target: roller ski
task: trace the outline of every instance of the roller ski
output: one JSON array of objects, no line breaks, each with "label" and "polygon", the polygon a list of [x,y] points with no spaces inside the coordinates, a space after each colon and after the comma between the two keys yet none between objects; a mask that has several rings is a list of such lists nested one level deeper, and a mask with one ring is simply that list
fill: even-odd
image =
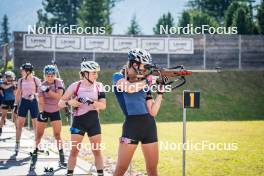
[{"label": "roller ski", "polygon": [[[48,156],[49,156],[49,151],[43,150],[38,150],[37,153],[38,155],[41,154]],[[32,158],[33,154],[33,153],[36,151],[32,152],[29,153]]]},{"label": "roller ski", "polygon": [[12,137],[8,137],[6,138],[0,138],[0,141],[5,142],[7,141],[5,140],[9,140],[13,138]]},{"label": "roller ski", "polygon": [[32,153],[31,154],[31,158],[30,167],[30,171],[33,171],[35,169],[36,161],[37,163],[38,151],[36,150]]},{"label": "roller ski", "polygon": [[63,151],[61,151],[63,150],[59,151],[59,167],[64,168],[68,167],[67,166],[66,162],[65,164],[65,159]]},{"label": "roller ski", "polygon": [[54,171],[53,167],[48,168],[50,167],[44,167],[44,171],[45,175],[53,175],[53,171]]}]

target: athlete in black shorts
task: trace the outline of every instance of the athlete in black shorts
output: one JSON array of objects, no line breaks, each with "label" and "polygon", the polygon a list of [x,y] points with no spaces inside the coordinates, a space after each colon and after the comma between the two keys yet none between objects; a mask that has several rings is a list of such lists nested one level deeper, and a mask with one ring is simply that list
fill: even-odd
[{"label": "athlete in black shorts", "polygon": [[8,110],[13,110],[15,98],[16,84],[15,78],[15,74],[11,71],[6,71],[4,74],[4,78],[3,82],[0,86],[0,87],[2,94],[2,98],[1,107],[2,117],[0,123],[0,136],[2,133],[2,128],[5,122],[7,115]]},{"label": "athlete in black shorts", "polygon": [[[68,162],[68,168],[67,175],[73,175],[73,171],[75,166],[78,153],[85,133],[87,134],[92,145],[92,150],[95,160],[95,164],[97,171],[98,176],[103,176],[103,158],[101,152],[101,129],[98,112],[106,108],[106,100],[105,94],[102,83],[96,81],[98,76],[97,72],[100,71],[100,67],[96,62],[92,61],[85,61],[81,63],[81,73],[80,71],[81,80],[74,83],[70,85],[61,99],[58,105],[62,108],[65,107],[67,103],[75,108],[74,116],[72,125],[70,129],[71,133],[71,138],[72,146],[71,151]],[[74,99],[69,100],[73,95]]]},{"label": "athlete in black shorts", "polygon": [[113,83],[115,86],[115,94],[123,112],[126,117],[121,134],[118,155],[118,159],[114,176],[123,176],[127,169],[139,142],[141,142],[142,149],[145,159],[146,167],[148,175],[155,176],[157,175],[158,154],[158,143],[156,123],[154,117],[158,114],[162,99],[162,91],[160,90],[155,100],[152,98],[151,91],[148,89],[151,85],[156,83],[156,77],[150,75],[145,78],[146,73],[147,71],[144,66],[152,63],[150,54],[146,51],[141,49],[132,49],[128,54],[129,61],[123,70],[113,75]]}]

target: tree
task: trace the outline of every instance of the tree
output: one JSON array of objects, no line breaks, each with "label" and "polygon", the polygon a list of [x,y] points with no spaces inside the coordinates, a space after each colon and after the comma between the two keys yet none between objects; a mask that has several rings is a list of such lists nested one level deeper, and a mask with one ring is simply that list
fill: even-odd
[{"label": "tree", "polygon": [[190,11],[184,11],[182,14],[181,18],[179,20],[179,26],[184,27],[185,27],[189,24],[191,23],[191,16],[189,12]]},{"label": "tree", "polygon": [[138,35],[142,32],[141,31],[139,24],[138,24],[136,19],[136,15],[134,15],[131,20],[130,26],[128,28],[127,34],[130,35]]},{"label": "tree", "polygon": [[108,30],[111,35],[113,28],[112,30],[113,26],[113,25],[110,20],[110,16],[112,12],[111,10],[115,7],[116,3],[121,2],[119,1],[124,1],[122,0],[106,0],[106,5],[107,9],[106,10],[107,22],[105,23],[109,24],[108,27],[110,29],[107,29],[107,32]]},{"label": "tree", "polygon": [[8,22],[8,18],[7,15],[4,15],[3,18],[3,20],[1,24],[1,29],[2,27],[1,31],[0,38],[1,45],[7,43],[9,43],[9,38],[11,34],[9,32]]},{"label": "tree", "polygon": [[154,34],[160,34],[160,26],[164,26],[162,27],[168,26],[168,28],[170,28],[174,26],[174,20],[170,12],[166,13],[168,14],[163,14],[162,17],[160,17],[156,25],[153,29]]},{"label": "tree", "polygon": [[112,31],[112,26],[109,22],[108,16],[109,14],[108,9],[108,5],[106,1],[107,0],[83,0],[82,4],[81,5],[80,10],[78,14],[78,23],[83,27],[89,27],[93,26],[96,27],[100,27],[104,26],[106,28],[106,32],[109,33],[113,32]]},{"label": "tree", "polygon": [[239,8],[243,8],[247,14],[250,14],[250,10],[246,3],[242,2],[238,2],[236,1],[232,3],[231,4],[228,8],[225,14],[225,25],[226,27],[230,27],[232,24],[234,15],[238,9]]},{"label": "tree", "polygon": [[193,27],[202,27],[204,25],[208,25],[212,27],[218,27],[219,25],[219,23],[212,17],[205,13],[198,11],[194,10],[190,12],[191,16],[191,24],[193,24]]},{"label": "tree", "polygon": [[62,26],[77,25],[77,13],[80,7],[81,0],[43,0],[42,5],[43,5],[43,9],[39,9],[37,12],[38,18],[37,26],[45,26],[43,27],[49,26],[53,26],[56,24],[61,24]]},{"label": "tree", "polygon": [[236,12],[234,15],[232,26],[236,26],[238,31],[238,34],[253,34],[254,30],[254,24],[250,17],[250,16],[246,11],[244,8],[240,7]]},{"label": "tree", "polygon": [[262,1],[261,4],[258,9],[257,16],[257,20],[258,24],[261,34],[264,34],[264,1]]},{"label": "tree", "polygon": [[[229,6],[232,2],[239,1],[237,0],[189,0],[188,2],[188,6],[195,10],[206,13],[214,18],[221,24],[224,22],[224,18],[225,12]],[[238,0],[241,1],[250,1],[248,0]]]}]

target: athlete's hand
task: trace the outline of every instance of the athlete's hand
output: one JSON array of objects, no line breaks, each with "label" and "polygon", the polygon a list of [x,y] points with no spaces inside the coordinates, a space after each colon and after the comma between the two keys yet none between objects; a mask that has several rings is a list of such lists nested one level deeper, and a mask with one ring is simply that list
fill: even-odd
[{"label": "athlete's hand", "polygon": [[43,112],[39,112],[38,118],[43,121],[44,121],[48,118],[47,117],[43,117]]},{"label": "athlete's hand", "polygon": [[44,85],[42,85],[41,87],[40,85],[40,90],[43,92],[48,92],[49,91],[49,87]]},{"label": "athlete's hand", "polygon": [[82,105],[83,104],[78,101],[79,100],[74,99],[72,99],[68,101],[68,103],[69,105],[74,107],[78,107]]},{"label": "athlete's hand", "polygon": [[162,95],[165,91],[165,85],[159,84],[157,86],[157,94],[158,94]]},{"label": "athlete's hand", "polygon": [[18,112],[18,105],[14,104],[13,109],[13,111],[16,115]]},{"label": "athlete's hand", "polygon": [[146,78],[146,81],[149,86],[150,86],[157,83],[157,78],[158,80],[159,76],[148,75]]},{"label": "athlete's hand", "polygon": [[88,98],[84,98],[82,97],[77,99],[79,100],[78,101],[81,103],[89,105],[94,103],[94,101]]}]

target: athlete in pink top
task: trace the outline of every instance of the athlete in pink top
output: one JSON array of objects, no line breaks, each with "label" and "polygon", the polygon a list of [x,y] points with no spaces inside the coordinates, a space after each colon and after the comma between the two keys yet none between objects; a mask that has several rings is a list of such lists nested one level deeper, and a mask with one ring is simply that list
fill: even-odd
[{"label": "athlete in pink top", "polygon": [[41,80],[38,78],[34,76],[32,76],[32,78],[25,79],[24,77],[19,79],[18,82],[18,87],[21,91],[21,98],[23,98],[27,100],[31,100],[35,98],[36,98],[38,90],[38,88],[40,85],[41,84]]},{"label": "athlete in pink top", "polygon": [[[67,92],[71,92],[73,95],[79,85],[79,89],[76,96],[76,99],[81,99],[81,98],[89,100],[93,102],[96,101],[98,101],[98,97],[101,92],[104,92],[102,83],[98,82],[95,81],[93,84],[87,85],[84,80],[76,82],[75,82],[70,85],[67,90]],[[80,104],[80,106],[75,109],[74,115],[77,119],[78,117],[78,116],[82,115],[90,111],[97,110],[95,106],[92,104],[86,105],[88,104]]]},{"label": "athlete in pink top", "polygon": [[32,154],[31,167],[31,169],[34,169],[37,161],[38,156],[39,146],[42,137],[44,133],[45,128],[49,118],[53,129],[53,133],[57,143],[57,147],[59,152],[59,165],[63,167],[66,167],[62,145],[61,136],[61,128],[62,124],[59,110],[58,103],[63,94],[64,88],[62,80],[56,78],[56,74],[57,70],[55,66],[51,65],[46,65],[44,68],[43,72],[44,76],[44,82],[43,82],[38,90],[39,104],[39,108],[40,112],[37,121],[37,131],[35,143],[36,147]]},{"label": "athlete in pink top", "polygon": [[[27,63],[22,65],[20,69],[21,71],[22,78],[18,80],[18,85],[14,107],[14,113],[18,114],[17,122],[16,135],[16,145],[15,150],[16,154],[18,153],[20,137],[21,137],[22,128],[23,128],[25,123],[28,111],[30,111],[33,127],[36,132],[36,119],[38,116],[39,111],[38,107],[38,103],[36,98],[37,96],[38,87],[39,87],[41,83],[40,79],[34,76],[33,75],[33,66],[29,63]],[[19,104],[19,109],[18,107]]]},{"label": "athlete in pink top", "polygon": [[[95,167],[96,165],[98,175],[103,176],[103,160],[100,147],[101,141],[101,128],[99,120],[98,111],[106,108],[106,104],[105,93],[103,90],[103,85],[95,80],[98,78],[97,72],[101,70],[99,66],[95,61],[83,61],[81,64],[81,73],[80,71],[81,80],[70,85],[60,100],[59,105],[62,108],[68,104],[76,108],[74,115],[73,122],[70,130],[71,132],[71,138],[72,146],[69,158],[67,167],[68,167],[67,175],[73,175],[74,169],[76,162],[77,156],[81,145],[77,145],[82,143],[83,138],[86,131],[92,146],[92,151],[94,155],[95,161]],[[73,99],[69,100],[73,95],[74,97]]]},{"label": "athlete in pink top", "polygon": [[[39,98],[43,98],[44,101],[43,108],[42,110],[46,112],[52,113],[60,110],[59,106],[58,105],[59,100],[61,97],[56,96],[57,94],[55,96],[51,93],[49,93],[49,90],[52,92],[60,94],[63,93],[64,87],[63,81],[60,79],[56,78],[56,74],[55,73],[51,73],[51,71],[48,72],[46,71],[48,69],[52,70],[54,66],[52,65],[47,65],[44,69],[45,81],[43,82],[42,83],[39,90],[38,89],[39,93],[38,94]],[[45,75],[45,70],[46,72],[46,74]],[[48,91],[47,93],[45,91]],[[44,91],[42,90],[46,90]]]}]

